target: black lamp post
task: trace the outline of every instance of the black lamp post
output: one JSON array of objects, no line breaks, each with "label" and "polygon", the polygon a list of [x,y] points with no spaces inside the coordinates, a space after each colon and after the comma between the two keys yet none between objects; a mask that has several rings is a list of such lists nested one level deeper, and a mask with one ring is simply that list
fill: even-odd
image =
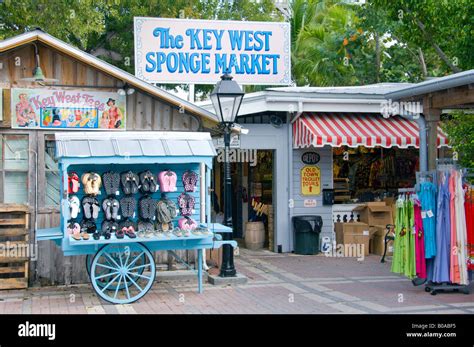
[{"label": "black lamp post", "polygon": [[[228,159],[230,146],[231,130],[239,110],[244,94],[242,90],[229,74],[225,73],[215,87],[210,96],[217,115],[221,122],[221,127],[224,133],[224,196],[224,225],[232,227],[232,202],[231,198],[232,190],[231,186],[230,163]],[[221,268],[219,277],[236,277],[236,272],[233,257],[233,248],[229,245],[224,245]],[[232,240],[232,233],[224,233],[223,240]]]}]

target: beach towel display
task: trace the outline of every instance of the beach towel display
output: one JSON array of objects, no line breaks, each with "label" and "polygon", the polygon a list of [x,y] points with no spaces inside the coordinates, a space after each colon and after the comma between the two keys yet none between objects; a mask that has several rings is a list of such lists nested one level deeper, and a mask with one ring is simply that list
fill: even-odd
[{"label": "beach towel display", "polygon": [[176,173],[170,170],[166,170],[164,171],[163,171],[158,174],[158,178],[161,192],[173,192],[177,191],[177,186],[176,188],[177,181],[177,177]]}]

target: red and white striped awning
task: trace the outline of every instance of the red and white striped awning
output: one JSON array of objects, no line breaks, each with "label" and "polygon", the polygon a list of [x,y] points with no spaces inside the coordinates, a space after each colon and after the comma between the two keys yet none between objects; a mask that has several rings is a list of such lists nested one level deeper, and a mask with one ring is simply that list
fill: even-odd
[{"label": "red and white striped awning", "polygon": [[[410,147],[414,147],[419,148],[419,127],[416,121],[412,121],[398,116],[394,116],[389,118],[385,118],[381,115],[365,114],[351,114],[303,113],[293,124],[293,148],[303,148],[312,146],[317,147],[321,147],[328,145],[334,147],[347,146],[351,147],[364,146],[369,148],[379,146],[386,148],[395,147],[405,148]],[[444,146],[448,146],[448,138],[438,126],[438,147]]]}]

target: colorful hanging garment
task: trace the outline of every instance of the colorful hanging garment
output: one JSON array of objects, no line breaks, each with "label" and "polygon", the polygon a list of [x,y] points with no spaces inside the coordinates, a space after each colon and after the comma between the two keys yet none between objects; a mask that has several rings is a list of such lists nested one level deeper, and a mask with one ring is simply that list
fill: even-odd
[{"label": "colorful hanging garment", "polygon": [[435,185],[431,182],[422,182],[420,185],[420,190],[418,194],[421,204],[424,236],[425,248],[425,255],[426,259],[434,258],[436,254],[436,194],[437,190]]},{"label": "colorful hanging garment", "polygon": [[472,186],[466,185],[465,188],[465,211],[466,223],[467,235],[468,257],[468,270],[474,270],[474,190]]},{"label": "colorful hanging garment", "polygon": [[423,279],[427,278],[426,264],[425,253],[425,245],[424,236],[423,223],[421,215],[421,204],[419,200],[415,200],[414,207],[414,213],[415,247],[416,269],[416,273],[417,277]]},{"label": "colorful hanging garment", "polygon": [[437,283],[448,282],[450,281],[450,253],[451,249],[450,240],[450,214],[449,197],[450,199],[449,190],[449,177],[446,173],[441,173],[441,183],[439,187],[438,196],[436,232],[436,256],[434,262],[433,276],[432,281]]},{"label": "colorful hanging garment", "polygon": [[406,200],[405,197],[399,197],[396,204],[397,209],[396,214],[395,230],[396,236],[394,242],[394,255],[392,259],[392,272],[403,274],[412,280],[416,275],[415,245],[414,232],[414,221],[413,202],[410,200]]},{"label": "colorful hanging garment", "polygon": [[467,235],[466,220],[464,206],[464,193],[462,183],[462,176],[460,172],[456,172],[455,177],[455,209],[456,231],[457,232],[456,239],[457,242],[455,246],[456,248],[453,252],[457,257],[459,276],[459,282],[454,282],[463,285],[468,285],[469,281],[467,267],[468,258],[467,251]]},{"label": "colorful hanging garment", "polygon": [[406,255],[406,259],[405,274],[408,278],[413,279],[416,275],[416,269],[415,246],[415,241],[414,218],[414,210],[413,197],[411,194],[410,197],[405,203],[406,217],[406,224],[408,228],[406,238],[406,249],[405,247]]},{"label": "colorful hanging garment", "polygon": [[450,242],[451,246],[450,255],[450,282],[453,283],[459,284],[461,279],[460,278],[457,244],[457,226],[455,201],[456,197],[456,171],[453,170],[451,171],[448,183],[449,189],[449,193],[450,227]]},{"label": "colorful hanging garment", "polygon": [[403,273],[404,265],[404,248],[405,244],[404,241],[404,237],[406,233],[406,228],[404,225],[405,218],[404,213],[404,199],[400,195],[396,202],[395,231],[395,237],[393,247],[393,253],[391,271],[395,273]]}]

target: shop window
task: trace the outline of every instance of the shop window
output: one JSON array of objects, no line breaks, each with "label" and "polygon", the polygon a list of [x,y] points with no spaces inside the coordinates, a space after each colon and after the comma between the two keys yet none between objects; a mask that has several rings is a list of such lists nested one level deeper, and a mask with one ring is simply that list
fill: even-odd
[{"label": "shop window", "polygon": [[59,206],[60,177],[59,172],[58,166],[58,162],[55,156],[55,143],[53,135],[46,135],[45,140],[45,151],[44,155],[45,171],[45,180],[46,184],[45,195],[45,206],[55,207]]},{"label": "shop window", "polygon": [[1,143],[1,152],[0,154],[1,158],[0,169],[1,173],[0,177],[2,181],[1,184],[1,201],[4,203],[21,203],[23,204],[28,202],[28,135],[1,135],[0,139]]}]

